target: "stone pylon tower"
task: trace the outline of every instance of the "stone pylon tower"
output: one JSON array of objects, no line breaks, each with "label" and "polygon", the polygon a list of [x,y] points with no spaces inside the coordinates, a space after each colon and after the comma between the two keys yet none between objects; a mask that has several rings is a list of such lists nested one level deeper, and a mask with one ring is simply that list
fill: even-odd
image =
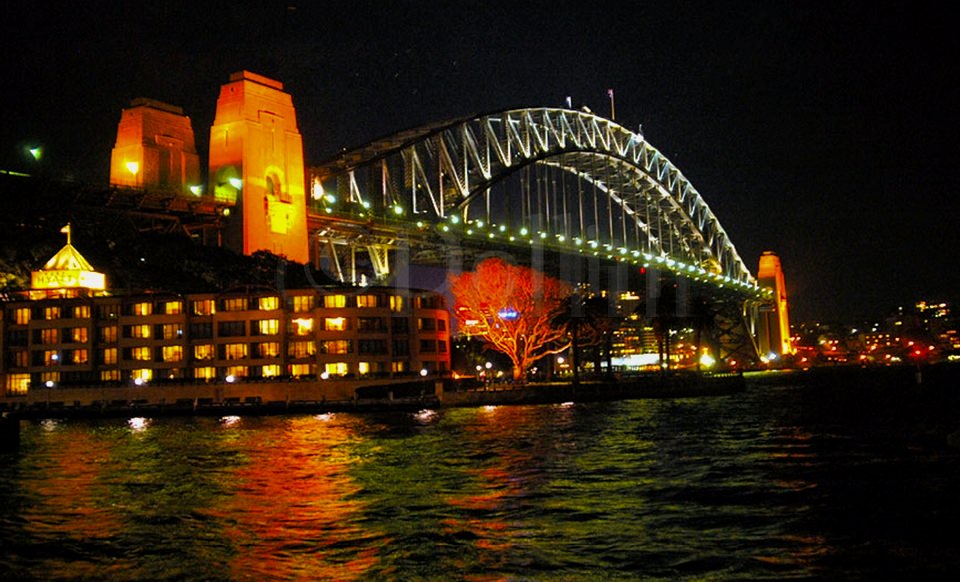
[{"label": "stone pylon tower", "polygon": [[291,96],[283,91],[283,83],[246,71],[231,74],[229,82],[221,87],[214,124],[211,129],[209,164],[209,191],[217,200],[234,204],[224,231],[224,245],[244,254],[251,254],[259,250],[266,250],[304,264],[310,260],[306,220],[305,171],[301,137]]},{"label": "stone pylon tower", "polygon": [[122,110],[115,146],[112,151],[110,181],[112,185],[145,189],[172,191],[186,195],[197,195],[201,193],[199,158],[196,149],[190,118],[184,115],[181,108],[150,99],[139,98],[132,101],[129,107]]},{"label": "stone pylon tower", "polygon": [[792,354],[794,350],[792,344],[788,316],[787,296],[784,277],[780,260],[776,254],[770,251],[765,251],[760,258],[758,273],[758,282],[760,286],[769,288],[774,291],[773,304],[761,308],[759,326],[759,348],[761,355],[765,356],[771,353],[781,356]]}]

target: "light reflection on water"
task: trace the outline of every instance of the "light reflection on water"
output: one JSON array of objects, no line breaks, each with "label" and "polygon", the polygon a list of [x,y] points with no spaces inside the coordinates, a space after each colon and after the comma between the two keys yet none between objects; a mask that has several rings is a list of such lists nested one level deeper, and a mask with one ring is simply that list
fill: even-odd
[{"label": "light reflection on water", "polygon": [[936,574],[960,567],[954,552],[958,534],[932,537],[938,526],[954,527],[960,512],[952,497],[960,484],[960,454],[941,443],[957,412],[956,401],[911,407],[909,415],[864,415],[858,406],[820,408],[804,389],[757,388],[733,397],[535,406],[506,406],[357,415],[340,413],[303,416],[139,419],[24,423],[22,452],[0,459],[0,578],[219,579],[674,579],[811,578],[923,571]]}]

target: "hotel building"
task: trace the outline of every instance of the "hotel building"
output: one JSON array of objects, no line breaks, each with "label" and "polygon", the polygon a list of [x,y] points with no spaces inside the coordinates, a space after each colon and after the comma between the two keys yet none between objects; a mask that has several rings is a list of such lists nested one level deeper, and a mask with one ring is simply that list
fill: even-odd
[{"label": "hotel building", "polygon": [[87,285],[93,271],[67,240],[68,244],[35,275],[33,289],[20,297],[6,298],[0,310],[0,380],[8,396],[21,395],[36,387],[151,384],[280,378],[393,377],[431,375],[448,371],[450,364],[449,317],[443,296],[433,292],[392,288],[321,288],[282,290],[264,287],[240,288],[219,293],[181,294],[156,293],[122,296],[105,295],[102,274],[98,281],[100,289]]}]

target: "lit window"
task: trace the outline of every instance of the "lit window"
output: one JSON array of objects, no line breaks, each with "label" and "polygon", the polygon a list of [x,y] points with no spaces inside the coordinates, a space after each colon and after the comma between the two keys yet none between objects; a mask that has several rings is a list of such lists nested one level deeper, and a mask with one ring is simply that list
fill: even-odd
[{"label": "lit window", "polygon": [[30,384],[30,374],[8,374],[6,378],[6,393],[10,395],[20,395],[25,394],[28,392]]},{"label": "lit window", "polygon": [[324,297],[324,308],[342,308],[346,306],[346,295],[328,295]]},{"label": "lit window", "polygon": [[224,349],[224,359],[232,360],[235,359],[244,359],[248,356],[247,344],[243,343],[239,343],[235,344],[225,344]]},{"label": "lit window", "polygon": [[100,380],[104,382],[114,382],[120,380],[120,371],[116,369],[109,370],[100,370]]},{"label": "lit window", "polygon": [[243,311],[247,309],[247,297],[240,297],[238,298],[233,298],[225,299],[223,303],[225,311]]},{"label": "lit window", "polygon": [[13,362],[13,366],[19,368],[25,368],[29,366],[29,355],[28,351],[24,350],[18,350],[14,352]]},{"label": "lit window", "polygon": [[194,315],[203,316],[215,314],[215,302],[211,299],[207,299],[205,300],[196,300],[191,304],[193,305],[192,309]]},{"label": "lit window", "polygon": [[258,345],[257,349],[257,353],[260,358],[269,358],[278,357],[280,352],[280,344],[277,342],[266,342]]},{"label": "lit window", "polygon": [[258,300],[258,309],[262,311],[268,311],[275,310],[279,309],[279,298],[276,296],[271,296],[267,297],[260,297]]},{"label": "lit window", "polygon": [[41,343],[46,344],[54,344],[59,343],[59,329],[43,329],[41,332]]},{"label": "lit window", "polygon": [[351,353],[352,342],[348,340],[331,340],[322,342],[323,353],[328,354],[346,354]]},{"label": "lit window", "polygon": [[273,365],[266,365],[262,366],[261,373],[263,377],[275,377],[280,375],[280,366],[275,364]]},{"label": "lit window", "polygon": [[76,328],[72,328],[70,331],[71,339],[73,343],[86,343],[88,339],[88,332],[87,328],[83,327]]},{"label": "lit window", "polygon": [[325,364],[325,370],[328,374],[333,375],[337,375],[342,376],[348,374],[349,367],[347,363],[343,362],[337,362],[333,363],[329,363]]},{"label": "lit window", "polygon": [[45,372],[41,374],[41,383],[45,384],[48,382],[52,382],[56,383],[60,381],[60,372]]},{"label": "lit window", "polygon": [[358,295],[356,299],[358,308],[374,308],[378,306],[377,296],[372,294],[368,294],[364,295]]},{"label": "lit window", "polygon": [[149,361],[152,359],[151,348],[146,346],[141,346],[132,348],[131,353],[131,359],[138,361]]},{"label": "lit window", "polygon": [[390,307],[391,311],[396,312],[401,312],[403,309],[404,300],[403,296],[397,295],[391,295],[390,298]]},{"label": "lit window", "polygon": [[314,320],[311,318],[299,318],[291,321],[289,332],[300,336],[309,335],[313,330]]},{"label": "lit window", "polygon": [[258,330],[260,335],[274,335],[279,333],[279,320],[275,319],[271,319],[267,320],[261,320],[257,322],[258,326]]},{"label": "lit window", "polygon": [[152,315],[152,304],[148,302],[133,303],[132,310],[133,315],[142,316]]},{"label": "lit window", "polygon": [[314,364],[293,364],[289,367],[290,369],[290,375],[295,377],[300,376],[314,375]]},{"label": "lit window", "polygon": [[325,324],[324,329],[328,331],[343,331],[347,330],[347,322],[346,318],[340,317],[334,318],[325,318]]},{"label": "lit window", "polygon": [[60,364],[60,353],[56,350],[45,350],[44,353],[44,365],[50,366],[51,365],[56,365]]},{"label": "lit window", "polygon": [[164,339],[176,339],[181,338],[183,334],[182,327],[178,324],[164,324],[161,329],[161,337]]},{"label": "lit window", "polygon": [[164,312],[169,315],[178,314],[182,313],[182,301],[167,301],[164,305]]},{"label": "lit window", "polygon": [[26,325],[30,322],[31,316],[31,312],[30,308],[17,308],[15,312],[14,318],[17,325]]},{"label": "lit window", "polygon": [[309,295],[304,296],[293,296],[293,311],[296,313],[300,313],[310,311],[313,307],[313,296]]},{"label": "lit window", "polygon": [[193,375],[195,379],[211,380],[216,378],[216,367],[198,367],[193,370]]},{"label": "lit window", "polygon": [[142,324],[140,325],[135,325],[129,326],[129,330],[130,334],[129,337],[133,338],[142,339],[151,338],[151,326],[147,324]]},{"label": "lit window", "polygon": [[408,363],[404,361],[395,361],[391,363],[391,372],[397,373],[406,372],[408,368]]},{"label": "lit window", "polygon": [[358,373],[362,375],[370,373],[370,362],[358,362]]},{"label": "lit window", "polygon": [[107,343],[112,343],[117,341],[117,326],[108,326],[100,328],[99,332],[101,341]]},{"label": "lit window", "polygon": [[199,361],[208,360],[212,360],[214,357],[214,346],[211,344],[202,344],[193,346],[193,355],[194,359]]},{"label": "lit window", "polygon": [[293,342],[290,342],[288,346],[288,355],[292,358],[300,358],[313,356],[316,353],[315,342],[311,341],[297,341]]},{"label": "lit window", "polygon": [[79,305],[73,307],[73,317],[77,319],[86,319],[90,318],[90,306],[86,305]]},{"label": "lit window", "polygon": [[245,378],[248,374],[248,370],[247,366],[228,366],[225,370],[227,376],[233,376],[237,378]]},{"label": "lit window", "polygon": [[164,362],[178,362],[183,360],[183,347],[179,345],[175,345],[171,346],[162,346],[162,358]]},{"label": "lit window", "polygon": [[102,350],[102,358],[103,364],[108,365],[113,365],[117,363],[117,348],[107,348]]},{"label": "lit window", "polygon": [[131,379],[135,380],[139,380],[142,382],[147,382],[153,379],[153,369],[136,369],[131,371]]},{"label": "lit window", "polygon": [[89,355],[87,349],[79,349],[73,350],[72,359],[72,364],[79,365],[88,363]]},{"label": "lit window", "polygon": [[60,307],[53,306],[44,308],[44,319],[49,320],[55,320],[60,318]]}]

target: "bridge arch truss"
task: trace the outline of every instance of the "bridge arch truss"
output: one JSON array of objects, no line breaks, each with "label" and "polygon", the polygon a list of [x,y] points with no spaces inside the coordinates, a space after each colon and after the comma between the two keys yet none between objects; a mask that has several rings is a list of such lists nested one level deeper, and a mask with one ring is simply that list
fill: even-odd
[{"label": "bridge arch truss", "polygon": [[710,207],[676,166],[640,135],[614,122],[585,111],[551,108],[510,110],[434,124],[396,134],[349,151],[311,170],[311,190],[316,214],[346,214],[397,224],[415,224],[515,244],[528,239],[577,253],[601,254],[614,259],[631,259],[682,272],[685,276],[711,278],[755,291],[756,282]]}]

